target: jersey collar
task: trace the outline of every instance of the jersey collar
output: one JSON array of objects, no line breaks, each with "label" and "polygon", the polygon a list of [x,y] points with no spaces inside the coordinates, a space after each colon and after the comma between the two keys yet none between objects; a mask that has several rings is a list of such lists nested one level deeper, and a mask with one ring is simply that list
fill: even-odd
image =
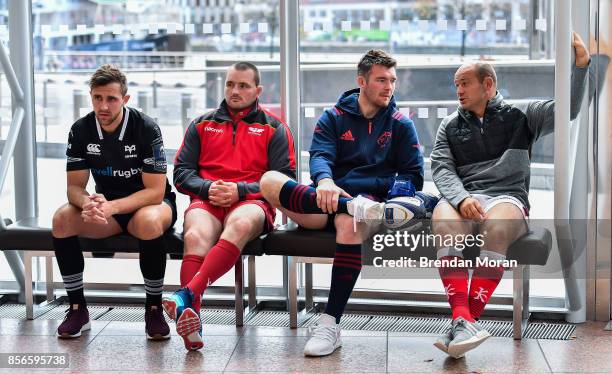
[{"label": "jersey collar", "polygon": [[[122,141],[124,136],[128,121],[129,117],[129,113],[130,113],[126,106],[125,108],[124,106],[124,115],[120,133],[119,138],[120,141]],[[94,115],[98,134],[100,140],[103,140],[103,133],[101,127],[97,118],[94,113]]]}]

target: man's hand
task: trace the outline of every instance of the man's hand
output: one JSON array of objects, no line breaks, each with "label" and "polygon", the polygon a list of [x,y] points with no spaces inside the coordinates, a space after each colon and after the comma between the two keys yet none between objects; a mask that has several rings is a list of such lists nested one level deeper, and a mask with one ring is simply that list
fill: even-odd
[{"label": "man's hand", "polygon": [[483,221],[485,213],[483,208],[479,202],[479,201],[471,197],[466,197],[459,205],[459,211],[461,215],[464,219],[471,219],[477,221]]},{"label": "man's hand", "polygon": [[212,205],[222,207],[229,207],[235,203],[239,201],[239,195],[238,190],[237,183],[231,182],[226,182],[219,180],[212,183],[209,189],[209,200]]},{"label": "man's hand", "polygon": [[98,194],[96,193],[89,196],[89,203],[83,204],[83,209],[81,214],[85,222],[106,224],[108,223],[108,219],[118,212],[118,209],[113,201],[108,201],[103,194]]},{"label": "man's hand", "polygon": [[349,194],[335,184],[331,178],[325,178],[320,180],[317,186],[316,191],[316,200],[317,206],[325,213],[332,213],[337,211],[338,205],[338,201],[340,196],[351,198]]},{"label": "man's hand", "polygon": [[576,67],[583,68],[587,67],[590,60],[590,55],[587,48],[582,39],[576,32],[573,32],[573,39],[572,44],[574,48],[575,52],[575,63]]}]

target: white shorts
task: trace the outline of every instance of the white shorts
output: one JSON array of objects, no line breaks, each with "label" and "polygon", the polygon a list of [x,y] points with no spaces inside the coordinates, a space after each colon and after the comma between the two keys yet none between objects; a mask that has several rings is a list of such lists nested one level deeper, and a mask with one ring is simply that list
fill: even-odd
[{"label": "white shorts", "polygon": [[[509,203],[514,205],[518,207],[523,214],[523,218],[527,219],[529,215],[528,209],[523,205],[521,201],[514,197],[509,195],[502,195],[494,197],[488,195],[482,194],[471,194],[470,196],[478,201],[482,205],[485,212],[486,213],[495,206],[501,203]],[[438,205],[443,203],[450,204],[446,199],[442,197],[439,201]]]}]

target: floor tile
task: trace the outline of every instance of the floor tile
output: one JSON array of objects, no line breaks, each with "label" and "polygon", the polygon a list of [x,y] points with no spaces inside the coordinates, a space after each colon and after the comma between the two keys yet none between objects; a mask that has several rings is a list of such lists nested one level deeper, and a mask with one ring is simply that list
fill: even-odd
[{"label": "floor tile", "polygon": [[187,351],[184,347],[182,339],[177,337],[164,341],[153,342],[138,336],[104,336],[100,335],[84,350],[72,357],[71,370],[107,370],[116,372],[130,370],[157,371],[222,371],[230,358],[240,337],[234,336],[212,336],[205,338],[205,344],[202,350],[194,352]]},{"label": "floor tile", "polygon": [[[134,322],[112,321],[100,332],[101,336],[144,336],[145,332],[145,322]],[[243,328],[237,328],[232,325],[211,325],[205,324],[203,327],[203,336],[241,336]],[[169,324],[171,335],[178,337],[175,326],[172,322],[171,324]]]},{"label": "floor tile", "polygon": [[479,347],[467,354],[464,358],[458,359],[452,358],[433,346],[435,339],[430,337],[388,337],[388,372],[434,373],[445,372],[451,373],[458,372],[483,373],[496,372],[532,372],[541,373],[550,372],[536,340],[529,340],[516,341],[506,338],[490,338]]},{"label": "floor tile", "polygon": [[386,337],[343,337],[343,346],[331,355],[324,357],[304,357],[303,350],[307,341],[307,337],[278,336],[274,337],[254,336],[243,336],[238,344],[226,370],[230,372],[251,372],[255,371],[268,372],[314,372],[318,373],[355,372],[366,372],[371,373],[384,372],[386,367]]}]

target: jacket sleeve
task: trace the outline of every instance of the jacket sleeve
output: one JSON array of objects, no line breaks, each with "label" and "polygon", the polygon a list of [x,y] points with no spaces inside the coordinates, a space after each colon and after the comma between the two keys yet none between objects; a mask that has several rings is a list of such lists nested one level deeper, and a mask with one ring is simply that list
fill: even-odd
[{"label": "jacket sleeve", "polygon": [[[401,136],[399,140],[399,146],[397,149],[397,169],[398,174],[395,180],[411,181],[417,191],[422,190],[424,182],[424,162],[421,147],[414,124],[410,119],[405,117],[401,120],[402,124],[401,129],[402,129]],[[393,186],[389,186],[388,190]]]},{"label": "jacket sleeve", "polygon": [[319,119],[315,127],[310,152],[310,162],[309,162],[311,178],[316,186],[320,180],[326,178],[333,178],[332,167],[335,163],[337,152],[337,138],[334,127],[335,120],[327,109]]},{"label": "jacket sleeve", "polygon": [[[554,131],[554,122],[555,114],[554,110],[555,104],[555,100],[540,100],[536,101],[531,101],[525,104],[521,104],[515,105],[519,108],[526,114],[528,125],[534,137],[533,141]],[[578,116],[584,95],[587,82],[587,76],[594,73],[590,66],[582,68],[577,67],[574,65],[572,69],[571,84],[570,119],[572,121]]]},{"label": "jacket sleeve", "polygon": [[[267,154],[268,162],[268,170],[274,170],[282,173],[295,180],[296,178],[296,163],[293,136],[288,126],[281,122],[272,135],[268,144]],[[263,198],[260,189],[259,182],[248,183],[244,182],[238,182],[239,200],[250,200]]]},{"label": "jacket sleeve", "polygon": [[201,145],[201,141],[198,133],[196,127],[197,120],[194,120],[188,127],[184,137],[183,143],[177,152],[175,159],[173,175],[173,182],[178,191],[188,195],[192,198],[198,198],[204,200],[208,200],[208,193],[212,180],[200,178],[198,162],[200,155]]},{"label": "jacket sleeve", "polygon": [[443,120],[438,129],[434,146],[430,156],[431,162],[431,167],[433,180],[437,188],[444,198],[457,210],[460,202],[471,195],[465,189],[461,180],[458,175],[456,168],[455,160],[449,145],[446,133],[446,126],[449,121],[449,117]]}]

